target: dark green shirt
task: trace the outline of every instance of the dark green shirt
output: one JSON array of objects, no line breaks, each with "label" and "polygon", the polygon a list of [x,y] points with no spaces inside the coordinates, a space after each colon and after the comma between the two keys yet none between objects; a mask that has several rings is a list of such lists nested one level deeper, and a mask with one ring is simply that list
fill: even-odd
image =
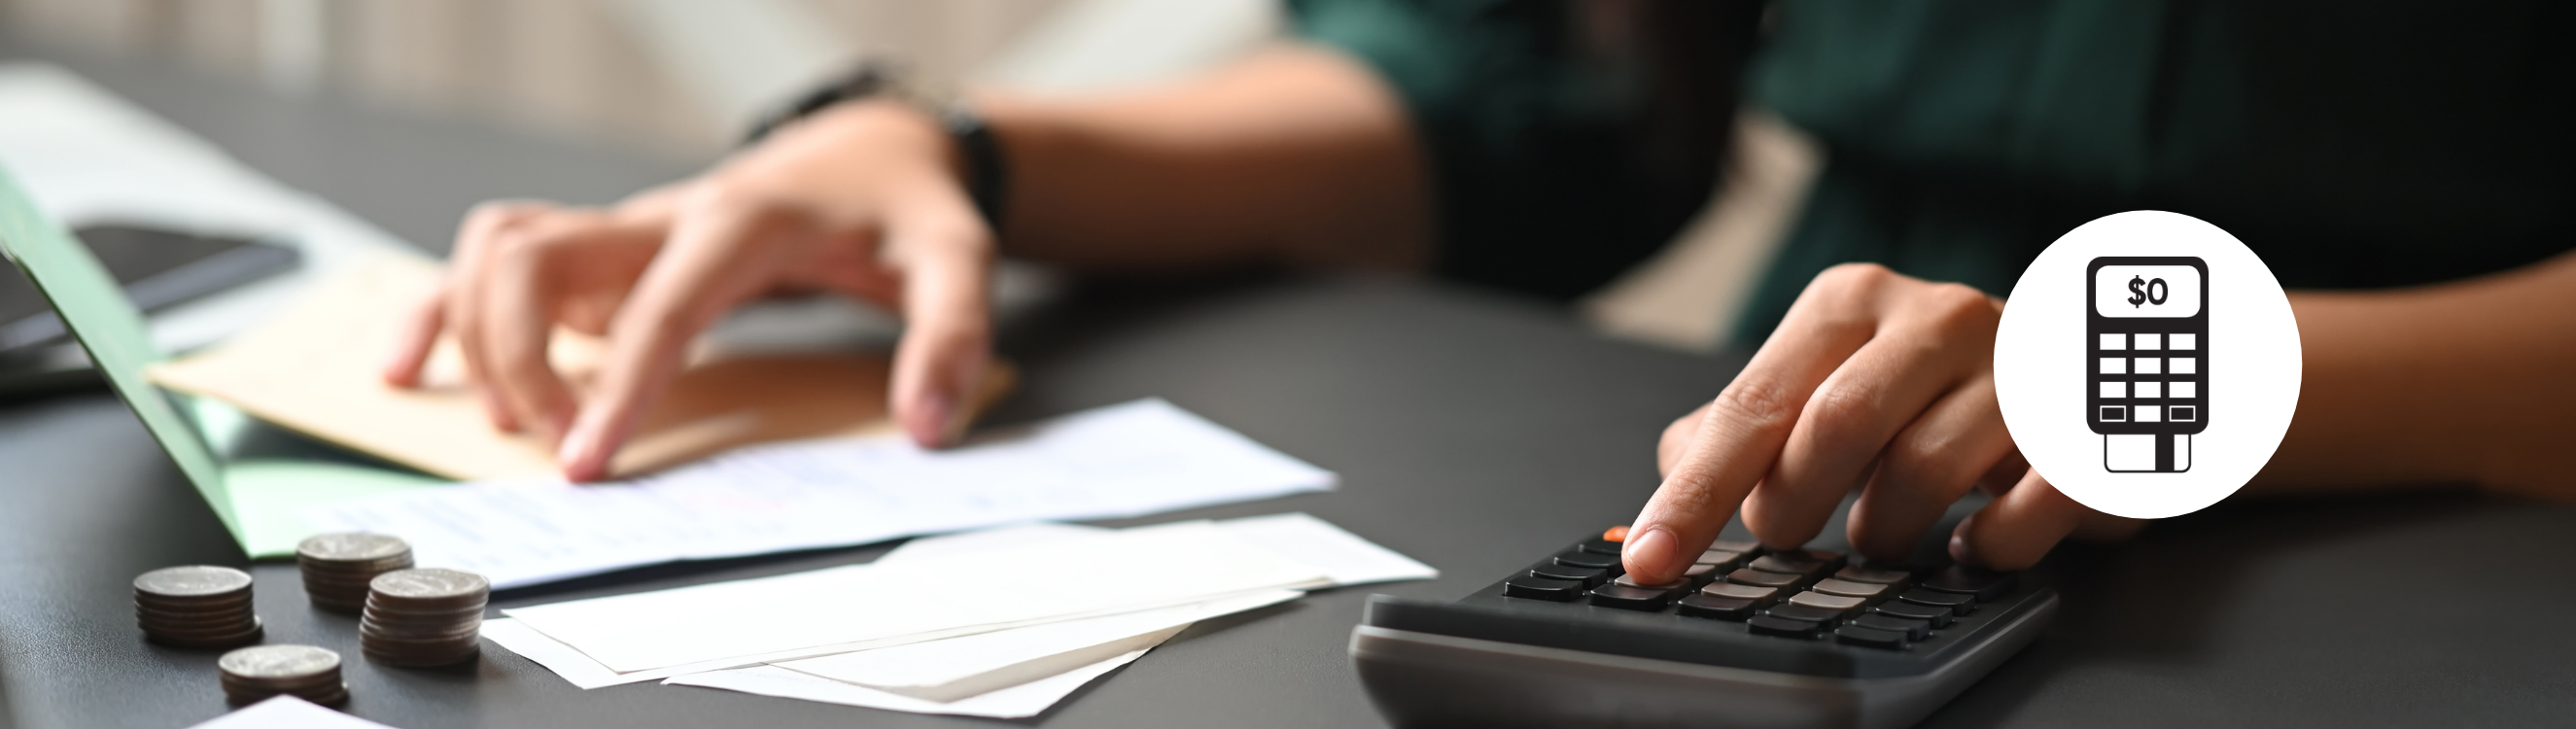
[{"label": "dark green shirt", "polygon": [[[2056,237],[2091,218],[2132,209],[2168,209],[2210,220],[2248,243],[2291,288],[2377,288],[2443,281],[2525,265],[2576,246],[2576,4],[2545,2],[2454,3],[2005,0],[1886,2],[1807,0],[1780,4],[1745,76],[1749,96],[1818,137],[1830,156],[1804,212],[1738,328],[1741,342],[1759,343],[1817,271],[1840,262],[1875,261],[1920,278],[1960,281],[2003,295],[2030,259]],[[1604,150],[1637,151],[1635,110],[1655,102],[1628,74],[1548,41],[1596,28],[1577,3],[1504,0],[1306,0],[1291,3],[1304,34],[1371,62],[1404,97],[1424,140],[1440,203],[1442,274],[1559,297],[1597,286],[1665,243],[1686,217],[1640,201],[1708,190],[1708,175],[1654,177],[1604,162]]]}]

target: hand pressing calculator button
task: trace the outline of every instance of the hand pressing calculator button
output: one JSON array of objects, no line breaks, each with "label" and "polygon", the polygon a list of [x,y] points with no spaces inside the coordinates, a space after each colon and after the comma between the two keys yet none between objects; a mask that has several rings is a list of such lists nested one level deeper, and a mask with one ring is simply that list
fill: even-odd
[{"label": "hand pressing calculator button", "polygon": [[1526,570],[1451,604],[1374,595],[1349,647],[1361,678],[1379,709],[1397,726],[1701,726],[1718,714],[1746,726],[1801,727],[1845,726],[1900,727],[1917,722],[2033,639],[2057,610],[2055,592],[2010,574],[1855,563],[1840,552],[1808,549],[1772,551],[1748,542],[1720,543],[1711,550],[1734,553],[1702,558],[1685,578],[1659,585],[1641,584],[1618,569],[1615,546],[1624,529],[1573,542]]}]

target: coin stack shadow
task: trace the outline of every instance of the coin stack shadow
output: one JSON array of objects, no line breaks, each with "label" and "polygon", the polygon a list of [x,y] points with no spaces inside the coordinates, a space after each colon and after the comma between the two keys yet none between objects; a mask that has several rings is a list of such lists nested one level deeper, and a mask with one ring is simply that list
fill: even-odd
[{"label": "coin stack shadow", "polygon": [[378,576],[371,583],[360,626],[361,651],[369,659],[394,666],[436,666],[452,664],[474,657],[479,649],[479,626],[491,592],[488,580],[473,573],[449,569],[431,568],[399,570]]},{"label": "coin stack shadow", "polygon": [[180,566],[151,571],[137,577],[133,582],[138,624],[149,641],[179,648],[227,648],[255,642],[262,636],[262,624],[255,612],[252,596],[252,576],[240,570],[216,566]]},{"label": "coin stack shadow", "polygon": [[365,606],[372,580],[380,574],[414,567],[412,551],[406,542],[396,537],[370,533],[336,533],[313,536],[298,544],[297,559],[305,590],[312,605],[323,610],[348,614],[360,614]]},{"label": "coin stack shadow", "polygon": [[334,706],[345,702],[350,697],[342,677],[342,660],[337,652],[313,646],[281,644],[248,647],[226,653],[219,660],[223,688],[229,702],[235,705],[251,704],[282,694],[289,694],[319,705]]}]

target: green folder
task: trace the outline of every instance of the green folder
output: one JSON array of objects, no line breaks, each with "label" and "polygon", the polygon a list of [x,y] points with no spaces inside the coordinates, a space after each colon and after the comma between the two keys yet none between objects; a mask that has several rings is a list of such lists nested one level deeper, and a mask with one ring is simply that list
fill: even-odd
[{"label": "green folder", "polygon": [[292,448],[243,447],[262,427],[223,403],[167,393],[146,381],[145,368],[165,358],[150,342],[142,315],[127,299],[101,264],[63,227],[39,212],[11,174],[0,168],[0,251],[20,268],[49,301],[115,392],[125,401],[246,552],[253,558],[290,557],[297,542],[315,532],[295,514],[304,505],[440,485],[441,479],[396,468],[372,465],[341,454],[277,455]]}]

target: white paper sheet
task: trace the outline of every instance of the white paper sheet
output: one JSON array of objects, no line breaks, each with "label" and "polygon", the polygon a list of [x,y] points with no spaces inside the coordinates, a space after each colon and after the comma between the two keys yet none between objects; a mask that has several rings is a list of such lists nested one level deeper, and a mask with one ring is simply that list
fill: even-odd
[{"label": "white paper sheet", "polygon": [[[987,552],[918,559],[890,565],[865,565],[508,610],[504,613],[622,673],[825,645],[895,638],[962,628],[1015,626],[1036,621],[1115,613],[1260,590],[1323,584],[1320,571],[1286,560],[1203,522],[1124,530],[1102,539],[1071,540],[1032,551],[998,570]],[[1146,579],[1106,579],[1100,567],[1115,564]]]},{"label": "white paper sheet", "polygon": [[1046,624],[984,634],[770,664],[838,681],[934,701],[953,701],[1049,676],[1130,651],[1154,647],[1196,621],[1274,605],[1303,595],[1293,591],[1273,591],[1176,607]]},{"label": "white paper sheet", "polygon": [[[1374,543],[1327,521],[1302,512],[1276,514],[1214,521],[1215,526],[1293,561],[1320,569],[1334,587],[1439,577],[1436,569]],[[922,556],[945,555],[988,550],[1025,549],[1060,540],[1101,536],[1116,531],[1092,526],[1049,523],[1033,523],[914,539],[879,557],[878,565]]]},{"label": "white paper sheet", "polygon": [[1047,522],[1036,522],[910,539],[876,559],[877,564],[897,563],[916,558],[1031,547],[1065,539],[1093,537],[1114,533],[1114,529],[1084,525]]},{"label": "white paper sheet", "polygon": [[[508,617],[485,620],[480,636],[544,666],[577,687],[584,690],[651,681],[704,672],[899,646],[924,641],[932,641],[1124,614],[1113,612],[1060,618],[1044,618],[990,626],[972,626],[894,637],[806,647],[745,656],[734,656],[639,671],[619,672],[611,669],[573,647]],[[1140,607],[1139,611],[1176,608],[1205,600],[1191,600]],[[1215,598],[1222,599],[1276,592],[1268,589]]]},{"label": "white paper sheet", "polygon": [[359,718],[331,709],[319,706],[290,695],[280,695],[196,725],[190,729],[393,729],[385,725]]},{"label": "white paper sheet", "polygon": [[688,675],[669,679],[666,684],[716,688],[786,698],[916,713],[957,715],[996,718],[1020,718],[1037,715],[1089,682],[1144,655],[1143,649],[1054,676],[954,702],[944,703],[919,699],[834,681],[771,666],[761,666]]},{"label": "white paper sheet", "polygon": [[898,537],[1032,521],[1112,518],[1331,488],[1335,475],[1279,453],[1156,398],[1086,411],[980,438],[968,447],[926,452],[899,438],[815,441],[756,446],[625,484],[576,486],[555,482],[489,482],[331,503],[301,511],[304,520],[320,528],[399,534],[412,544],[420,564],[474,570],[506,588],[654,563],[865,543]]}]

